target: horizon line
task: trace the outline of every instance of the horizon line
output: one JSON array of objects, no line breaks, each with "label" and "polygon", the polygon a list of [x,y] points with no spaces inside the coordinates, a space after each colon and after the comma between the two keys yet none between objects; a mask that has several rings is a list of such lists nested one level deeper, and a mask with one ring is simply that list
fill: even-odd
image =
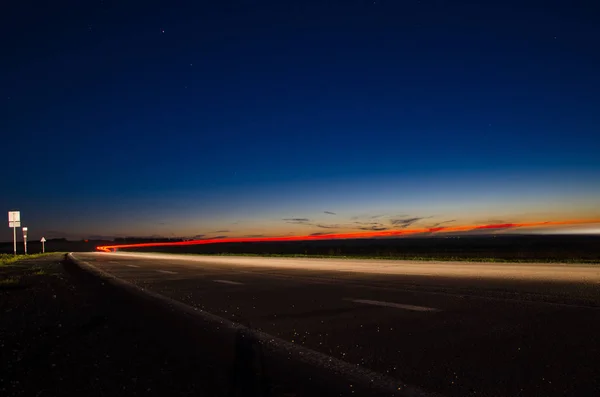
[{"label": "horizon line", "polygon": [[363,232],[292,236],[254,237],[226,238],[212,238],[170,242],[154,242],[130,244],[121,244],[101,246],[96,247],[97,250],[107,252],[121,248],[137,248],[169,246],[205,245],[207,244],[228,243],[267,242],[306,241],[354,239],[358,239],[384,237],[398,237],[410,235],[421,234],[427,235],[454,232],[466,232],[482,230],[499,230],[512,229],[526,227],[543,227],[567,225],[575,225],[600,223],[600,219],[591,219],[587,220],[548,221],[540,222],[516,223],[507,223],[480,225],[449,226],[428,228],[408,229]]}]

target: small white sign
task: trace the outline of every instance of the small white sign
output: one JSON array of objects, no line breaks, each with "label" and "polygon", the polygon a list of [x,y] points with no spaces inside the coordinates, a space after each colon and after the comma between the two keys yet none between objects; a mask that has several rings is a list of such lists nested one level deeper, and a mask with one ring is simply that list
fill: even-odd
[{"label": "small white sign", "polygon": [[46,240],[43,236],[40,241],[40,242],[45,243],[46,241]]},{"label": "small white sign", "polygon": [[20,227],[20,211],[9,211],[8,214],[9,227]]}]

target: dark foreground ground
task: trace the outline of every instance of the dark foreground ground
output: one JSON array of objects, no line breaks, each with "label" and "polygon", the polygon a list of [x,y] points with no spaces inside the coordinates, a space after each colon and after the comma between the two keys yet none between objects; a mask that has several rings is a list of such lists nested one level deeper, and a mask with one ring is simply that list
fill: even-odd
[{"label": "dark foreground ground", "polygon": [[190,346],[178,346],[180,340],[174,333],[168,317],[159,317],[147,308],[130,301],[121,293],[88,276],[73,266],[62,261],[63,255],[57,255],[21,262],[17,265],[1,269],[3,277],[21,277],[19,283],[0,287],[0,338],[2,345],[0,360],[0,396],[70,396],[169,395],[171,391],[183,395],[199,395],[200,391],[216,393],[219,389],[210,360],[198,360]]},{"label": "dark foreground ground", "polygon": [[339,379],[309,380],[311,373],[290,363],[283,371],[280,364],[265,361],[235,348],[235,335],[225,334],[150,302],[105,283],[56,254],[0,268],[0,396],[267,396],[280,396],[340,395],[339,390],[348,386]]},{"label": "dark foreground ground", "polygon": [[[242,260],[255,261],[261,258],[201,258],[197,261],[102,254],[75,254],[79,259],[131,283],[224,318],[247,325],[281,339],[384,376],[418,387],[416,395],[478,396],[594,396],[600,393],[600,270],[592,266],[553,265],[562,276],[555,281],[512,278],[500,279],[477,277],[357,273],[339,268],[328,268],[308,270],[292,266],[266,267],[243,265]],[[116,286],[55,255],[0,267],[0,280],[19,280],[0,284],[0,396],[349,396],[394,395],[349,378],[332,364],[314,366],[295,360],[293,355],[266,349],[230,330],[160,304],[155,300]],[[390,262],[374,263],[383,270]],[[527,272],[537,272],[537,265],[530,265]],[[282,261],[268,257],[265,261]]]}]

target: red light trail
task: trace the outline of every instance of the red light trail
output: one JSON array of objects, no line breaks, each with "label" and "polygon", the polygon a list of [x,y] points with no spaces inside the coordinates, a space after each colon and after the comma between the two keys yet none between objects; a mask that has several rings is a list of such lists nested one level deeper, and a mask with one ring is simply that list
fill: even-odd
[{"label": "red light trail", "polygon": [[527,227],[544,227],[564,225],[571,225],[600,223],[600,219],[592,220],[575,220],[520,223],[511,223],[480,225],[474,225],[454,226],[427,228],[394,230],[329,234],[319,235],[272,237],[240,238],[205,239],[171,242],[157,242],[130,244],[124,244],[105,246],[98,246],[96,250],[107,252],[115,251],[120,248],[134,248],[155,247],[178,246],[225,243],[269,242],[302,241],[327,240],[336,239],[352,239],[403,236],[417,234],[447,232],[453,232],[470,231],[486,229],[503,229]]}]

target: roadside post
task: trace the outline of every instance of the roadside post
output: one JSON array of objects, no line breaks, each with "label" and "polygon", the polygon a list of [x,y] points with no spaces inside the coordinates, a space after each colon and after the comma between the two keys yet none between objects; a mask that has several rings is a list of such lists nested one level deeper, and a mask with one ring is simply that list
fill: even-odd
[{"label": "roadside post", "polygon": [[42,245],[42,253],[45,253],[45,244],[46,240],[43,236],[40,241],[41,241]]},{"label": "roadside post", "polygon": [[21,227],[20,216],[20,211],[9,211],[8,213],[9,227],[13,228],[13,243],[14,255],[17,255],[16,236],[16,228]]},{"label": "roadside post", "polygon": [[24,246],[24,254],[27,255],[27,236],[28,228],[26,227],[22,227],[23,236]]}]

